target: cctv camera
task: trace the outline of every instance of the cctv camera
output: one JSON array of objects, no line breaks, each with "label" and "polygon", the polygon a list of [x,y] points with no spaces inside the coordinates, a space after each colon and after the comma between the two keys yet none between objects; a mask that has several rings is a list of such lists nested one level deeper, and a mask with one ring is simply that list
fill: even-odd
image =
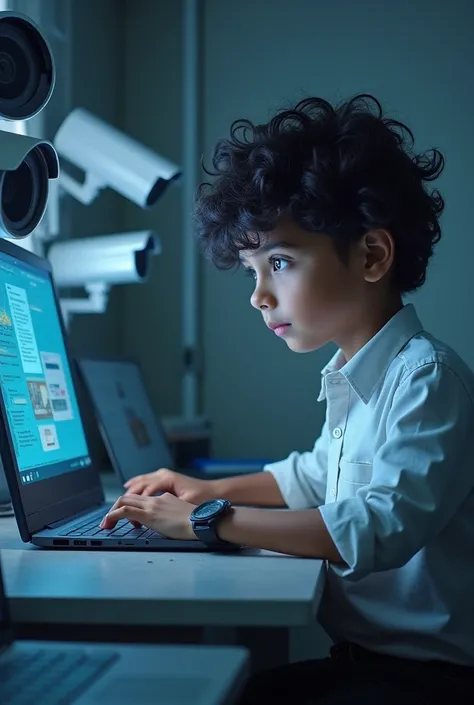
[{"label": "cctv camera", "polygon": [[[41,111],[50,99],[55,84],[55,69],[53,57],[49,47],[37,26],[28,17],[12,12],[0,12],[0,119],[10,121],[27,120]],[[20,238],[28,236],[36,227],[42,218],[47,206],[50,179],[57,178],[59,171],[58,157],[51,142],[18,134],[0,129],[0,229],[7,237]]]},{"label": "cctv camera", "polygon": [[158,236],[152,231],[146,230],[112,235],[107,235],[88,238],[77,238],[53,243],[48,252],[48,258],[51,263],[55,282],[58,287],[81,287],[93,284],[103,284],[110,285],[145,281],[149,275],[151,255],[159,254],[161,248]]},{"label": "cctv camera", "polygon": [[26,237],[37,227],[43,216],[47,205],[49,190],[49,179],[57,178],[59,169],[57,156],[51,144],[46,141],[0,130],[0,228],[6,232],[7,237],[18,238]]},{"label": "cctv camera", "polygon": [[42,110],[50,99],[55,84],[55,68],[52,53],[45,39],[38,28],[31,19],[23,15],[9,11],[0,12],[0,81],[2,88],[0,99],[0,118],[10,120],[23,120],[31,118]]},{"label": "cctv camera", "polygon": [[177,180],[181,173],[177,166],[82,108],[78,108],[72,111],[60,127],[53,141],[58,153],[71,163],[85,172],[85,180],[83,184],[78,183],[69,175],[63,172],[60,179],[61,186],[78,200],[88,205],[97,195],[101,188],[110,187],[131,201],[144,208],[153,206],[171,181]]}]

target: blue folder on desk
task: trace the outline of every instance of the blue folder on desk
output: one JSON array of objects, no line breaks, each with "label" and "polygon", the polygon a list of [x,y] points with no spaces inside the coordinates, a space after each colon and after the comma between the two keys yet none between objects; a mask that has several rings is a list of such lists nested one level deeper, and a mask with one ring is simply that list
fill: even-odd
[{"label": "blue folder on desk", "polygon": [[262,471],[264,466],[273,461],[269,459],[241,459],[237,458],[229,459],[224,459],[196,458],[193,462],[193,469],[204,474],[213,474],[232,475],[254,473]]}]

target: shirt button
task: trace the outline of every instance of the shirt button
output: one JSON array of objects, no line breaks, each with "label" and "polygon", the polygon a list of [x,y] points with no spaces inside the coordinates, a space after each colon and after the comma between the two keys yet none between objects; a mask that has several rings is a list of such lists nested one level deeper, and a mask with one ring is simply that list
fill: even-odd
[{"label": "shirt button", "polygon": [[333,498],[335,498],[337,494],[337,492],[336,488],[332,488],[330,493]]},{"label": "shirt button", "polygon": [[333,430],[333,434],[332,434],[335,439],[339,439],[342,437],[343,433],[341,428],[337,427]]}]

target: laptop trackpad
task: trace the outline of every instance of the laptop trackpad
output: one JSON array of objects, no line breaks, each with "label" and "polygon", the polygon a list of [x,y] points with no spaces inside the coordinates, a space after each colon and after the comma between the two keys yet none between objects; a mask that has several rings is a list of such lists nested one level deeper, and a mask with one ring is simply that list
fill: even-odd
[{"label": "laptop trackpad", "polygon": [[138,703],[142,705],[184,705],[199,705],[210,702],[208,695],[212,682],[210,678],[184,675],[180,678],[174,677],[152,677],[144,675],[115,678],[108,678],[104,688],[96,692],[88,702],[92,705],[117,705],[123,703]]}]

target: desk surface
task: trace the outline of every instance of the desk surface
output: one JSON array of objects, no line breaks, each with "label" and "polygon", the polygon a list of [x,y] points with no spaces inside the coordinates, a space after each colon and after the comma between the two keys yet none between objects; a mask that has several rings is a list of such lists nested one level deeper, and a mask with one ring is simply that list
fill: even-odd
[{"label": "desk surface", "polygon": [[324,584],[324,566],[320,560],[296,558],[272,552],[249,549],[239,554],[227,555],[209,553],[55,550],[43,549],[21,542],[14,518],[1,518],[0,523],[0,548],[5,587],[9,596],[13,620],[20,623],[63,623],[116,624],[119,614],[121,624],[208,626],[214,625],[291,627],[309,625],[315,618]]}]

